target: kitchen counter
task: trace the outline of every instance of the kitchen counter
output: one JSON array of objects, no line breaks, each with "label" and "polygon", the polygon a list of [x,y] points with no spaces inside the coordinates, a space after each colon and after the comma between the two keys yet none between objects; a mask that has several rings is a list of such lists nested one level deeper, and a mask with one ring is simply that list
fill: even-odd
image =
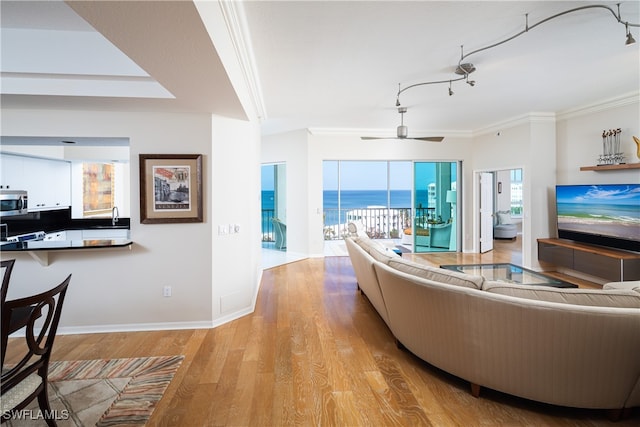
[{"label": "kitchen counter", "polygon": [[23,252],[28,254],[42,265],[49,266],[49,253],[53,251],[111,249],[128,247],[130,250],[133,241],[129,239],[129,229],[112,229],[67,230],[51,233],[47,233],[44,240],[27,240],[16,242],[2,242],[0,249],[3,253],[16,252]]},{"label": "kitchen counter", "polygon": [[131,239],[119,238],[108,239],[102,238],[94,239],[64,240],[44,240],[16,242],[2,242],[0,249],[4,252],[29,251],[47,251],[56,250],[79,249],[104,248],[115,247],[126,247],[133,243]]}]

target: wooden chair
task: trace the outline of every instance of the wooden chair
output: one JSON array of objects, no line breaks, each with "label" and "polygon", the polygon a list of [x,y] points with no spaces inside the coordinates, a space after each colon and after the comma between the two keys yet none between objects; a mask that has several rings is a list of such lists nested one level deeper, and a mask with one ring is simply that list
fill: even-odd
[{"label": "wooden chair", "polygon": [[286,249],[286,225],[282,221],[277,218],[273,218],[272,223],[274,224],[275,238],[275,245],[276,249],[281,250]]},{"label": "wooden chair", "polygon": [[[57,426],[49,403],[47,382],[49,361],[66,293],[71,278],[70,274],[62,283],[50,290],[33,296],[3,302],[1,316],[1,361],[2,365],[1,384],[1,412],[2,422],[9,420],[15,412],[23,409],[37,397],[39,407],[48,426]],[[16,363],[5,366],[5,359],[9,335],[17,330],[23,330],[24,334],[11,343],[21,350],[22,357]]]},{"label": "wooden chair", "polygon": [[1,301],[3,306],[6,299],[10,278],[15,261],[14,259],[10,260],[0,261],[0,269],[2,269],[2,278],[1,297]]}]

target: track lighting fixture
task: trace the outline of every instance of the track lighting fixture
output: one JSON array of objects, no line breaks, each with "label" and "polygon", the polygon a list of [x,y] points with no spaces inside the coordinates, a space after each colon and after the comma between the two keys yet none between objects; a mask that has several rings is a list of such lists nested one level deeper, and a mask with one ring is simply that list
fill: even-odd
[{"label": "track lighting fixture", "polygon": [[630,46],[628,45],[632,45],[636,43],[636,41],[633,37],[629,29],[628,28],[629,23],[625,23],[626,35],[626,40],[625,45]]},{"label": "track lighting fixture", "polygon": [[476,82],[474,80],[470,80],[468,79],[468,75],[466,75],[466,83],[473,87],[473,85],[474,87]]},{"label": "track lighting fixture", "polygon": [[461,56],[459,61],[453,72],[462,77],[447,80],[431,81],[413,84],[403,88],[399,84],[395,106],[400,107],[400,95],[407,90],[417,86],[437,84],[449,84],[448,92],[450,97],[454,94],[451,83],[463,80],[470,86],[475,86],[475,80],[469,80],[469,75],[477,70],[473,63],[462,62],[470,56],[477,53],[499,46],[529,32],[538,26],[559,17],[572,13],[589,9],[605,9],[612,13],[617,22],[625,25],[626,35],[625,45],[632,45],[636,43],[629,29],[629,26],[640,27],[640,24],[631,23],[622,20],[620,10],[620,4],[617,4],[617,12],[607,5],[594,5],[586,5],[567,10],[548,17],[532,25],[529,25],[528,14],[525,15],[525,27],[522,31],[496,43],[475,50],[464,55],[463,46],[461,46]]}]

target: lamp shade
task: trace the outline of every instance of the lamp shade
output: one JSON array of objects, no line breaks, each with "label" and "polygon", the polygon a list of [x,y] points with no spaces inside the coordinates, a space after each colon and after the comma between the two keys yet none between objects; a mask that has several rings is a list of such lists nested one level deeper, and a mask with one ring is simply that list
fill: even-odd
[{"label": "lamp shade", "polygon": [[456,203],[457,201],[457,192],[454,190],[448,190],[446,193],[446,202],[449,203]]}]

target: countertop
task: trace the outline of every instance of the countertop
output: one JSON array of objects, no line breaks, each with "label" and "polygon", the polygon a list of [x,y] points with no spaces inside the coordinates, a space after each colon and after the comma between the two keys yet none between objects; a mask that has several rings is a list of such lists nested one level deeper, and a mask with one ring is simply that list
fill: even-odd
[{"label": "countertop", "polygon": [[123,247],[130,246],[133,242],[132,240],[123,238],[114,238],[110,239],[100,238],[94,239],[66,240],[45,240],[35,241],[13,242],[3,242],[0,248],[1,251],[11,252],[24,251],[48,251],[57,250],[80,249],[105,248],[114,247]]}]

